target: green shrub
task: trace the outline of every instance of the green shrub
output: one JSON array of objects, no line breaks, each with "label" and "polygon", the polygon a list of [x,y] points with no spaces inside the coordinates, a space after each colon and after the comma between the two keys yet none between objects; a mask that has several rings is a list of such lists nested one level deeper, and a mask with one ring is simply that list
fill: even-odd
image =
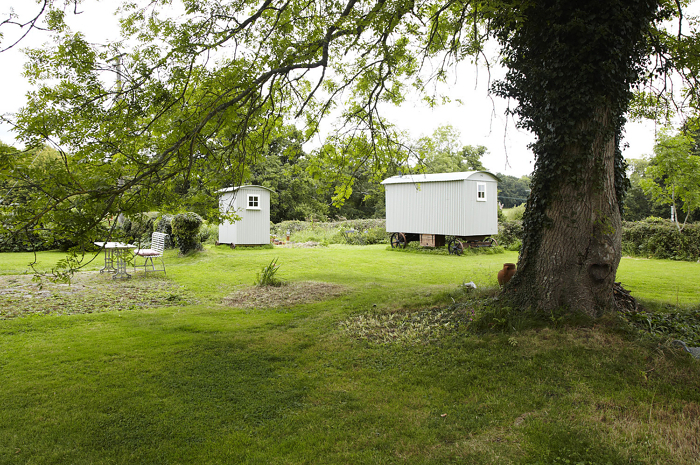
[{"label": "green shrub", "polygon": [[499,224],[499,233],[495,237],[499,245],[511,250],[519,250],[520,248],[523,231],[522,220],[515,220],[513,221],[507,221]]},{"label": "green shrub", "polygon": [[203,223],[203,219],[197,214],[193,212],[188,212],[175,215],[171,222],[173,236],[178,246],[180,253],[184,255],[192,251],[201,250],[202,247],[199,241],[199,232],[200,228]]},{"label": "green shrub", "polygon": [[199,242],[203,244],[215,244],[218,240],[218,229],[219,225],[215,223],[206,223],[201,226],[199,234]]},{"label": "green shrub", "polygon": [[510,221],[522,221],[526,206],[525,203],[523,203],[515,207],[503,210],[503,215]]},{"label": "green shrub", "polygon": [[352,245],[363,245],[374,244],[389,243],[389,236],[383,227],[375,227],[364,230],[349,229],[347,230],[340,230],[339,234],[342,236],[342,240],[338,240],[338,242],[343,242]]},{"label": "green shrub", "polygon": [[19,233],[13,234],[0,234],[0,252],[36,252],[50,249],[47,243],[40,235],[33,232],[20,231]]},{"label": "green shrub", "polygon": [[[0,233],[0,252],[36,252],[50,250],[59,250],[65,252],[78,247],[80,239],[86,240],[89,248],[93,241],[103,241],[110,236],[110,232],[106,225],[99,224],[91,230],[86,232],[84,236],[80,238],[73,234],[69,235],[57,235],[54,230],[53,225],[52,224],[42,225],[35,230],[22,230],[14,234],[8,233]],[[123,240],[121,230],[117,229],[110,240]]]},{"label": "green shrub", "polygon": [[[310,229],[300,230],[295,232],[291,232],[290,236],[290,240],[297,243],[312,242],[343,243],[336,238],[338,231],[313,228],[308,228]],[[286,232],[283,232],[277,236],[282,240],[286,240]]]},{"label": "green shrub", "polygon": [[[297,242],[306,242],[311,241],[332,244],[369,244],[388,243],[389,239],[385,227],[386,219],[358,219],[333,222],[322,222],[286,221],[271,225],[271,233],[281,239],[286,239],[286,232],[290,232],[290,240]],[[351,234],[346,231],[353,231]]]},{"label": "green shrub", "polygon": [[522,246],[522,244],[521,240],[517,239],[506,247],[505,248],[506,250],[519,252]]},{"label": "green shrub", "polygon": [[384,226],[371,228],[365,231],[365,244],[380,244],[389,243],[390,235],[386,232],[385,225]]},{"label": "green shrub", "polygon": [[688,224],[680,232],[672,221],[651,217],[639,222],[623,222],[622,247],[623,253],[630,256],[639,256],[650,258],[694,261],[700,259],[700,224]]},{"label": "green shrub", "polygon": [[503,210],[503,209],[499,207],[497,211],[497,219],[499,224],[508,221],[508,219]]}]

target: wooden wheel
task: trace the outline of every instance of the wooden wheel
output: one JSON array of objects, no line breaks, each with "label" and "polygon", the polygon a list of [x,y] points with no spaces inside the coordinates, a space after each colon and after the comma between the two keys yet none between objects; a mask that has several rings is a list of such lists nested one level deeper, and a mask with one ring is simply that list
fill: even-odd
[{"label": "wooden wheel", "polygon": [[497,240],[493,238],[489,238],[488,241],[490,243],[490,247],[494,247],[498,246],[498,244]]},{"label": "wooden wheel", "polygon": [[393,233],[390,240],[391,246],[393,248],[405,248],[407,244],[407,241],[404,233]]},{"label": "wooden wheel", "polygon": [[463,253],[463,245],[461,241],[457,239],[453,239],[449,241],[448,246],[448,250],[449,254],[460,255],[464,254]]}]

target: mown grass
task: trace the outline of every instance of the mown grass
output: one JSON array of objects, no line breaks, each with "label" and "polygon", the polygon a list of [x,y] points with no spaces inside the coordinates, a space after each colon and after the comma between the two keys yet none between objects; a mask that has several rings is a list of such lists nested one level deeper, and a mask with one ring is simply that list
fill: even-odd
[{"label": "mown grass", "polygon": [[617,278],[635,296],[649,302],[663,303],[675,306],[697,305],[700,301],[700,278],[700,263],[625,257],[621,262],[618,271]]},{"label": "mown grass", "polygon": [[[513,333],[475,334],[468,326],[472,308],[478,309],[496,293],[496,274],[504,262],[517,261],[515,253],[454,257],[393,252],[380,245],[271,250],[212,248],[186,258],[166,253],[167,279],[136,276],[132,282],[114,282],[102,274],[104,289],[125,289],[138,283],[170,283],[187,302],[153,307],[136,307],[90,314],[37,315],[0,321],[0,463],[80,464],[165,463],[508,463],[547,464],[698,463],[700,452],[700,364],[683,353],[633,337],[618,320],[610,319],[583,326],[542,327]],[[265,309],[228,306],[226,296],[253,285],[256,273],[278,257],[279,277],[292,282],[316,281],[341,285],[347,292],[296,306],[277,304]],[[698,273],[699,264],[624,260],[617,278],[636,296],[661,304],[688,306],[700,302],[700,284],[695,280],[678,290],[673,278],[679,271]],[[382,336],[396,330],[413,331],[411,338],[363,338],[355,329],[360,319],[376,322],[363,326]],[[23,258],[13,254],[2,254],[1,273],[16,273]],[[39,262],[49,268],[56,255],[41,253]],[[462,282],[475,281],[478,293],[459,289]],[[90,265],[93,273],[102,266],[98,260]]]}]

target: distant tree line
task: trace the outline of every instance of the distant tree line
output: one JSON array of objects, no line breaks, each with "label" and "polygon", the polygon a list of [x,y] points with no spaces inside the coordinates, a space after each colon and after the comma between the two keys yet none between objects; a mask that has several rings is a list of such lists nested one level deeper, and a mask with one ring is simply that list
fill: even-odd
[{"label": "distant tree line", "polygon": [[[364,163],[358,168],[348,165],[337,171],[320,169],[312,163],[312,157],[303,149],[304,135],[294,127],[282,127],[261,153],[251,160],[247,170],[246,183],[264,186],[272,189],[271,220],[275,224],[287,221],[355,220],[385,217],[385,198],[381,181]],[[670,218],[670,205],[676,209],[679,229],[682,223],[700,221],[700,179],[700,149],[693,136],[661,134],[655,148],[655,156],[648,159],[630,160],[628,172],[631,185],[627,195],[623,219],[627,221],[639,221],[649,217]],[[488,150],[483,146],[460,145],[460,132],[447,124],[437,128],[431,136],[422,137],[410,145],[414,161],[409,167],[396,165],[384,171],[382,179],[404,172],[430,173],[486,170],[481,160]],[[164,205],[164,213],[193,212],[212,222],[216,222],[218,213],[218,193],[207,188],[203,180],[209,173],[201,173],[184,181],[174,181],[172,191],[179,199],[177,212]],[[50,248],[66,248],[71,245],[50,235],[50,227],[23,232],[13,237],[0,237],[0,249],[4,251],[39,250]],[[496,172],[499,178],[498,199],[502,208],[512,208],[526,203],[530,191],[531,176],[517,177]],[[41,165],[61,155],[49,147],[40,147],[22,152],[0,141],[0,162],[12,155],[16,163]],[[0,184],[0,215],[11,215],[13,208],[26,202],[33,193],[5,181]],[[342,203],[334,201],[334,194],[344,189],[351,190]],[[105,235],[111,224],[101,226]],[[127,219],[126,226],[133,224]]]},{"label": "distant tree line", "polygon": [[[271,221],[275,223],[294,220],[310,220],[380,218],[385,216],[385,196],[379,179],[373,178],[368,168],[355,169],[348,167],[345,172],[318,176],[312,174],[310,156],[303,149],[303,134],[295,128],[288,127],[268,144],[266,152],[258,156],[249,168],[248,183],[270,187],[273,191],[271,202]],[[648,217],[670,218],[671,204],[673,204],[681,223],[700,221],[699,196],[700,182],[694,177],[700,170],[691,168],[700,153],[700,147],[693,137],[661,135],[655,147],[655,155],[647,159],[628,159],[628,173],[630,184],[622,217],[626,221],[639,221]],[[449,124],[437,128],[431,136],[421,137],[410,146],[415,162],[410,168],[396,165],[385,173],[385,178],[404,172],[432,173],[486,170],[481,160],[488,150],[485,146],[460,145],[460,132]],[[526,203],[530,192],[531,177],[494,173],[499,177],[498,200],[502,208],[512,208]],[[211,217],[211,211],[216,209],[216,193],[202,191],[199,186],[187,185],[188,189],[182,188],[183,206],[205,217]],[[338,180],[345,178],[353,178],[352,194],[341,204],[333,203],[333,194],[341,187]]]},{"label": "distant tree line", "polygon": [[[319,169],[317,161],[319,153],[307,154],[303,147],[304,135],[294,127],[284,127],[268,144],[265,151],[255,157],[247,168],[246,184],[260,185],[271,189],[271,222],[276,223],[287,221],[384,218],[385,214],[385,197],[381,180],[405,172],[428,173],[486,170],[480,159],[488,152],[485,146],[461,146],[459,131],[448,125],[437,128],[433,134],[412,142],[409,148],[414,162],[409,166],[390,165],[379,179],[365,163],[358,166],[349,164],[339,169]],[[200,186],[189,183],[178,188],[182,198],[181,206],[197,213],[206,218],[213,219],[217,198],[216,192],[205,191]],[[519,178],[499,174],[503,181],[502,188],[510,198],[504,205],[516,205],[524,202],[528,192],[529,177]],[[335,152],[361,150],[354,145],[341,140],[331,149]],[[341,202],[335,202],[337,192],[349,190],[350,194]],[[326,147],[317,150],[332,150]],[[347,181],[352,180],[350,189]]]}]

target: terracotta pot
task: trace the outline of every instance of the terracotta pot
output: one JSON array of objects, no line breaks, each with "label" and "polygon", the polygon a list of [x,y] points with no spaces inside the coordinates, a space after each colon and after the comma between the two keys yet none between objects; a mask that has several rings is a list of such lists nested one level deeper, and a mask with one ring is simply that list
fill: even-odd
[{"label": "terracotta pot", "polygon": [[516,265],[512,263],[505,263],[502,270],[498,271],[497,278],[500,286],[505,285],[512,278],[516,271]]}]

